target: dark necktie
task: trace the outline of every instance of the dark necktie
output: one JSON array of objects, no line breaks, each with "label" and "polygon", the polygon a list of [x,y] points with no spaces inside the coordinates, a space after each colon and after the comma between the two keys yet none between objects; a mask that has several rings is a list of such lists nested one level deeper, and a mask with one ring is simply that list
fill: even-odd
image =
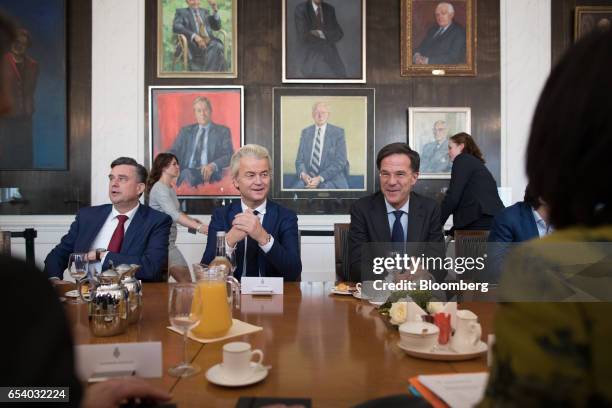
[{"label": "dark necktie", "polygon": [[190,168],[199,168],[202,164],[202,159],[201,161],[202,153],[204,146],[204,142],[206,129],[202,127],[199,127],[196,136],[196,145],[191,163]]},{"label": "dark necktie", "polygon": [[404,213],[404,212],[400,210],[392,211],[396,218],[394,222],[391,237],[391,241],[394,242],[404,242],[405,238],[403,228],[401,222],[401,218]]},{"label": "dark necktie", "polygon": [[[244,262],[245,266],[243,276],[259,276],[258,253],[259,252],[258,243],[254,239],[249,236],[246,237],[247,242]],[[255,210],[254,213],[257,217],[259,215],[259,211]]]},{"label": "dark necktie", "polygon": [[123,242],[124,234],[124,225],[128,218],[126,215],[119,215],[116,217],[118,220],[118,224],[112,236],[107,248],[109,252],[119,253]]},{"label": "dark necktie", "polygon": [[323,25],[322,14],[321,10],[321,6],[318,6],[316,10],[317,26],[318,29],[322,29]]},{"label": "dark necktie", "polygon": [[313,151],[310,164],[311,170],[312,170],[310,174],[313,177],[317,176],[319,173],[321,158],[321,128],[319,127],[316,134],[314,144]]}]

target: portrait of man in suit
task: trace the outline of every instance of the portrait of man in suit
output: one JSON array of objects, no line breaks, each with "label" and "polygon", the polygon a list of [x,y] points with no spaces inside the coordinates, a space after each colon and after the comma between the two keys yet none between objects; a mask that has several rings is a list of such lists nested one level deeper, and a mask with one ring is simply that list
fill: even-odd
[{"label": "portrait of man in suit", "polygon": [[196,187],[202,184],[213,183],[223,179],[223,169],[229,166],[230,161],[233,151],[230,128],[214,123],[211,119],[213,108],[209,99],[203,96],[198,96],[193,101],[193,111],[196,123],[185,126],[181,128],[169,152],[176,156],[180,164],[181,172],[177,182],[177,187],[186,182],[189,186]]},{"label": "portrait of man in suit", "polygon": [[24,28],[20,28],[9,52],[4,55],[4,62],[6,66],[6,75],[9,93],[12,101],[12,111],[0,120],[0,160],[3,168],[24,169],[29,169],[33,167],[33,115],[35,110],[34,97],[39,71],[39,63],[27,53],[32,41],[30,32]]},{"label": "portrait of man in suit", "polygon": [[[210,9],[200,7],[201,0],[186,0],[187,7],[176,9],[172,27],[173,33],[185,36],[188,50],[188,67],[189,71],[211,72],[222,72],[227,71],[227,62],[224,53],[224,42],[214,33],[221,29],[221,19],[219,13],[217,2],[214,0],[208,0]],[[177,53],[181,52],[178,48]]]},{"label": "portrait of man in suit", "polygon": [[433,126],[433,132],[434,140],[424,145],[421,154],[421,171],[424,173],[448,173],[451,169],[451,163],[448,154],[448,126],[445,120],[437,120]]},{"label": "portrait of man in suit", "polygon": [[434,14],[435,22],[428,30],[424,38],[415,49],[412,57],[413,63],[419,65],[458,64],[462,64],[466,63],[466,33],[465,28],[455,21],[455,7],[449,2],[441,2],[436,6]]},{"label": "portrait of man in suit", "polygon": [[345,65],[339,53],[336,44],[343,38],[344,33],[337,20],[335,8],[328,3],[321,0],[306,0],[296,5],[294,15],[296,32],[300,54],[301,70],[304,78],[341,78],[346,77],[346,70]]},{"label": "portrait of man in suit", "polygon": [[297,156],[295,162],[296,174],[299,179],[293,188],[298,189],[349,189],[347,178],[349,170],[349,164],[347,160],[347,152],[344,129],[329,123],[330,107],[326,102],[316,102],[312,108],[312,116],[314,124],[302,130]]}]

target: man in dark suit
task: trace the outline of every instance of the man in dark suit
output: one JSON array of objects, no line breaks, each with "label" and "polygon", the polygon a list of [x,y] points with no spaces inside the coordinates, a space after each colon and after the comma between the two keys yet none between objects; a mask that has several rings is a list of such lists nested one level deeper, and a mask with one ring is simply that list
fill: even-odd
[{"label": "man in dark suit", "polygon": [[188,7],[184,8],[176,9],[175,16],[173,22],[173,33],[183,35],[187,38],[189,57],[189,71],[217,72],[222,72],[227,70],[227,66],[224,54],[224,45],[222,41],[214,35],[214,31],[221,30],[221,22],[216,1],[210,0],[208,2],[212,10],[212,14],[207,10],[200,7],[200,0],[186,0]]},{"label": "man in dark suit", "polygon": [[[444,249],[442,229],[440,222],[440,208],[434,200],[411,191],[419,176],[420,156],[405,143],[392,143],[382,148],[378,153],[377,162],[381,191],[369,196],[364,197],[355,202],[351,208],[351,221],[349,235],[349,252],[351,281],[362,281],[362,255],[365,243],[400,243],[409,248],[409,255],[419,256],[444,257]],[[444,270],[429,270],[439,282],[447,275]],[[410,245],[405,243],[424,243]]]},{"label": "man in dark suit", "polygon": [[312,114],[315,124],[302,130],[298,152],[296,159],[296,173],[299,179],[294,188],[318,189],[348,189],[348,182],[347,178],[348,166],[344,129],[328,123],[330,109],[326,103],[320,102],[313,105]]},{"label": "man in dark suit", "polygon": [[429,29],[424,39],[416,49],[412,59],[415,64],[464,64],[466,61],[466,36],[465,29],[453,21],[454,15],[454,8],[451,3],[443,2],[438,4],[435,10],[435,14],[436,24]]},{"label": "man in dark suit", "polygon": [[487,248],[487,270],[484,276],[489,282],[497,283],[501,273],[503,260],[512,247],[511,243],[518,243],[547,235],[552,232],[548,219],[549,214],[548,205],[544,204],[529,184],[525,190],[524,201],[518,202],[502,210],[494,219],[488,238],[489,244]]},{"label": "man in dark suit", "polygon": [[209,239],[201,262],[208,265],[216,255],[216,242],[214,238],[218,230],[226,232],[226,247],[229,252],[235,251],[236,267],[234,275],[238,280],[243,276],[282,277],[288,281],[300,280],[302,266],[300,256],[297,219],[296,213],[266,198],[270,188],[271,160],[267,150],[262,146],[250,144],[244,146],[231,157],[231,168],[234,185],[240,191],[241,199],[223,207],[214,209],[208,231]]},{"label": "man in dark suit", "polygon": [[147,170],[131,158],[121,157],[112,162],[109,177],[109,196],[112,204],[84,208],[79,211],[67,234],[62,238],[60,243],[49,253],[45,260],[45,271],[48,276],[61,279],[68,263],[69,255],[76,252],[88,253],[89,261],[98,263],[96,268],[103,270],[108,268],[111,262],[116,266],[120,264],[138,264],[142,268],[136,273],[136,278],[148,281],[156,281],[161,279],[163,269],[167,267],[168,242],[172,221],[169,216],[139,203],[139,198],[145,190]]},{"label": "man in dark suit", "polygon": [[203,183],[220,181],[223,176],[223,169],[228,166],[233,152],[231,133],[228,127],[213,123],[211,119],[212,111],[212,106],[208,98],[200,96],[193,101],[193,106],[196,123],[181,128],[169,152],[174,154],[178,159],[181,170],[177,183],[178,187],[185,181],[194,188]]},{"label": "man in dark suit", "polygon": [[334,7],[320,0],[307,0],[296,6],[294,15],[298,42],[301,54],[301,69],[305,78],[346,78],[346,70],[335,44],[343,38],[343,32],[336,18]]}]

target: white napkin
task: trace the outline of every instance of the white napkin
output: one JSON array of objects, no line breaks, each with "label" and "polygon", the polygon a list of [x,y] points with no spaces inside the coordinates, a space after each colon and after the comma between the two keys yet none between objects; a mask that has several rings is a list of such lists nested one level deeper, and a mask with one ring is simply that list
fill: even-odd
[{"label": "white napkin", "polygon": [[[263,329],[262,327],[253,325],[242,321],[237,319],[233,319],[233,323],[229,331],[224,336],[216,338],[205,339],[197,337],[191,332],[188,333],[188,337],[193,340],[204,344],[209,343],[225,340],[231,338],[262,331]],[[183,332],[171,326],[167,326],[168,329],[172,331],[182,335]]]},{"label": "white napkin", "polygon": [[421,322],[422,320],[422,315],[426,315],[427,314],[417,303],[413,302],[408,302],[407,307],[407,321],[416,321]]}]

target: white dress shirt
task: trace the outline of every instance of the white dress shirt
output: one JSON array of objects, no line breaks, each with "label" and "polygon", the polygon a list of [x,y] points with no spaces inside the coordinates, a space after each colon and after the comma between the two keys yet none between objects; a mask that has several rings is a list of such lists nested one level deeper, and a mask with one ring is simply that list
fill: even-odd
[{"label": "white dress shirt", "polygon": [[[111,211],[95,239],[92,243],[90,250],[94,250],[98,248],[107,248],[118,223],[117,215],[126,215],[128,218],[124,224],[124,234],[126,233],[131,223],[131,221],[139,208],[139,204],[131,210],[123,214],[117,211],[115,207],[113,206]],[[100,262],[91,263],[99,273],[108,252],[105,252]]]}]

